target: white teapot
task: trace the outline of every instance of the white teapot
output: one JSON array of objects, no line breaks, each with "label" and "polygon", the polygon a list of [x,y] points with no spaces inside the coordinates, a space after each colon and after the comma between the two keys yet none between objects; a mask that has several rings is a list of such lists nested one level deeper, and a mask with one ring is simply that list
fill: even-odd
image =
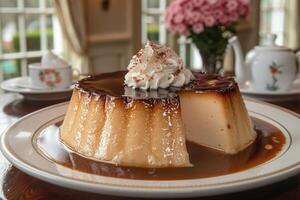
[{"label": "white teapot", "polygon": [[229,44],[233,47],[235,54],[235,68],[236,78],[238,83],[250,82],[250,88],[255,91],[272,92],[280,92],[289,90],[293,82],[297,77],[298,68],[297,63],[297,57],[295,53],[291,50],[287,48],[280,46],[276,46],[275,43],[276,35],[271,35],[269,42],[266,46],[257,46],[248,53],[246,57],[246,63],[243,59],[243,55],[240,44],[236,36],[232,37],[229,41]]}]

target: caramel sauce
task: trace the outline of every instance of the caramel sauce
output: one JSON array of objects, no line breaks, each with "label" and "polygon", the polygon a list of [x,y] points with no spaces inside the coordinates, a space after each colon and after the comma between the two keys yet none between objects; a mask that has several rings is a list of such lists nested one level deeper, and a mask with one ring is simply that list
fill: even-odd
[{"label": "caramel sauce", "polygon": [[234,91],[237,87],[236,83],[232,77],[223,76],[211,74],[205,74],[197,72],[193,72],[195,79],[188,84],[180,88],[172,87],[165,89],[160,88],[156,90],[147,90],[135,89],[128,87],[124,84],[124,77],[127,72],[125,71],[115,71],[117,72],[105,73],[89,77],[81,80],[76,83],[75,87],[83,92],[84,92],[105,97],[110,96],[110,97],[121,98],[129,97],[135,99],[152,99],[173,98],[178,95],[175,94],[180,91],[199,91],[201,92],[212,91],[224,94]]},{"label": "caramel sauce", "polygon": [[44,156],[57,164],[80,171],[104,176],[122,178],[150,180],[174,180],[187,179],[206,178],[234,173],[254,167],[266,162],[275,157],[281,150],[285,142],[285,136],[274,126],[256,118],[252,118],[254,124],[258,134],[257,141],[245,150],[235,155],[227,155],[205,147],[189,142],[187,142],[187,147],[191,162],[195,166],[184,168],[175,168],[153,169],[122,167],[100,162],[83,157],[67,149],[64,145],[60,143],[58,135],[59,133],[59,124],[53,125],[48,127],[41,133],[37,139],[38,148],[43,152]]}]

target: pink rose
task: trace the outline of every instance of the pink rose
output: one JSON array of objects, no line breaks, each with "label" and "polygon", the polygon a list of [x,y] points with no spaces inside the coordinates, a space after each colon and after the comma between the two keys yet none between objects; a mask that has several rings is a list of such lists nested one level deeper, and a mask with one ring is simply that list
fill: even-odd
[{"label": "pink rose", "polygon": [[188,31],[188,29],[184,24],[180,24],[178,28],[179,33],[185,33],[187,29]]},{"label": "pink rose", "polygon": [[174,20],[173,18],[174,23],[178,24],[182,22],[183,22],[184,18],[184,17],[182,13],[179,13],[175,15]]},{"label": "pink rose", "polygon": [[222,10],[215,10],[213,13],[213,14],[215,17],[215,18],[219,20],[220,19],[224,17],[224,14]]},{"label": "pink rose", "polygon": [[182,11],[182,7],[178,5],[174,5],[176,6],[170,7],[171,8],[170,12],[172,12],[174,14],[178,13],[176,12],[181,12]]},{"label": "pink rose", "polygon": [[204,22],[206,26],[210,27],[214,25],[215,25],[215,20],[212,16],[208,16],[204,18]]},{"label": "pink rose", "polygon": [[228,0],[218,0],[214,5],[216,9],[222,9],[219,7],[223,7],[224,3]]},{"label": "pink rose", "polygon": [[198,12],[192,12],[192,16],[190,17],[192,17],[191,21],[194,23],[201,21],[203,19],[202,15]]},{"label": "pink rose", "polygon": [[250,0],[239,0],[239,2],[245,5],[249,5],[250,4]]},{"label": "pink rose", "polygon": [[212,5],[213,4],[217,3],[218,0],[207,0],[207,3]]},{"label": "pink rose", "polygon": [[193,32],[196,33],[201,33],[204,29],[204,27],[202,23],[197,23],[193,25],[192,28]]},{"label": "pink rose", "polygon": [[231,12],[237,9],[238,5],[237,1],[235,0],[229,0],[226,4],[226,8],[227,8],[229,12]]},{"label": "pink rose", "polygon": [[244,18],[248,16],[249,12],[249,8],[244,6],[243,6],[239,8],[238,11],[239,15]]},{"label": "pink rose", "polygon": [[210,11],[210,7],[211,9],[210,5],[206,4],[200,7],[201,12],[205,12]]},{"label": "pink rose", "polygon": [[184,10],[193,10],[194,6],[192,2],[190,1],[189,1],[184,4],[182,6]]},{"label": "pink rose", "polygon": [[190,31],[188,29],[184,30],[184,31],[179,34],[181,34],[185,36],[186,36],[190,35]]},{"label": "pink rose", "polygon": [[164,18],[164,22],[169,31],[174,32],[178,32],[181,34],[186,35],[190,34],[190,30],[196,33],[204,32],[206,27],[217,26],[221,25],[223,26],[227,26],[233,22],[235,22],[241,18],[246,18],[249,12],[250,0],[173,0],[170,4],[165,13]]},{"label": "pink rose", "polygon": [[185,33],[187,29],[187,27],[183,24],[179,24],[176,26],[176,30],[181,34]]},{"label": "pink rose", "polygon": [[200,7],[204,4],[205,0],[192,0],[194,6],[196,7]]},{"label": "pink rose", "polygon": [[184,36],[186,36],[190,35],[190,31],[188,30],[189,29],[184,26],[183,26],[181,27],[180,28],[178,31],[179,33],[180,34]]},{"label": "pink rose", "polygon": [[222,17],[224,18],[219,19],[219,20],[221,24],[226,26],[227,24],[228,26],[229,20],[227,16]]},{"label": "pink rose", "polygon": [[237,21],[238,17],[238,14],[234,12],[232,12],[229,16],[229,20],[232,21]]},{"label": "pink rose", "polygon": [[189,10],[185,12],[184,15],[185,21],[188,25],[192,25],[194,22],[194,17],[195,13]]}]

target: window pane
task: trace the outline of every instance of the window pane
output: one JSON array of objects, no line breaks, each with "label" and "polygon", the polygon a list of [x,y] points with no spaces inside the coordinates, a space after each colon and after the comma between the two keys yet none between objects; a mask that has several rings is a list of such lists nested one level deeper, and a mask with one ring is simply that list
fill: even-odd
[{"label": "window pane", "polygon": [[268,7],[269,5],[268,6],[269,1],[267,0],[261,0],[261,9],[264,9]]},{"label": "window pane", "polygon": [[159,4],[159,0],[147,0],[147,8],[159,8],[160,2]]},{"label": "window pane", "polygon": [[1,33],[3,52],[6,53],[15,52],[19,51],[19,37],[18,30],[17,15],[15,14],[0,14],[0,21],[2,29]]},{"label": "window pane", "polygon": [[29,66],[29,64],[36,63],[40,63],[41,61],[41,57],[37,57],[35,58],[31,58],[27,59],[27,66]]},{"label": "window pane", "polygon": [[17,7],[17,0],[0,0],[0,7]]},{"label": "window pane", "polygon": [[273,7],[277,8],[281,8],[285,6],[285,0],[272,0]]},{"label": "window pane", "polygon": [[148,15],[146,21],[147,19],[147,39],[151,41],[159,42],[159,16],[157,15]]},{"label": "window pane", "polygon": [[53,1],[51,0],[46,0],[46,7],[51,8],[53,7]]},{"label": "window pane", "polygon": [[48,15],[47,18],[47,43],[48,43],[47,45],[48,49],[52,49],[54,48],[53,33],[53,26],[52,15]]},{"label": "window pane", "polygon": [[26,32],[26,39],[27,51],[34,51],[39,50],[41,49],[40,24],[39,15],[31,14],[29,14],[25,16]]},{"label": "window pane", "polygon": [[31,8],[32,7],[39,7],[39,0],[24,0],[24,6],[27,7]]},{"label": "window pane", "polygon": [[18,60],[0,60],[0,67],[2,71],[4,80],[9,79],[15,77],[17,77],[21,75],[20,65],[20,61]]},{"label": "window pane", "polygon": [[264,34],[267,33],[269,33],[271,28],[272,14],[272,12],[270,11],[268,12],[262,12],[261,16],[260,25],[260,32]]},{"label": "window pane", "polygon": [[274,32],[283,32],[284,28],[284,10],[277,10],[272,13],[272,17],[271,24],[272,24],[271,31]]}]

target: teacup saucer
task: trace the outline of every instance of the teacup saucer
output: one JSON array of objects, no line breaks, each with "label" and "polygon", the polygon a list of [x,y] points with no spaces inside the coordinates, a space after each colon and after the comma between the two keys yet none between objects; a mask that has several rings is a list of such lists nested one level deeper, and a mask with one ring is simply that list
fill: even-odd
[{"label": "teacup saucer", "polygon": [[239,84],[239,86],[241,93],[245,96],[255,98],[264,101],[271,102],[290,101],[298,99],[300,99],[300,78],[299,78],[295,80],[290,89],[291,90],[281,92],[263,91],[255,91],[252,87],[251,89],[251,84],[250,82],[246,82],[243,84]]},{"label": "teacup saucer", "polygon": [[31,82],[30,77],[19,77],[10,79],[6,80],[1,83],[1,88],[6,91],[19,93],[23,95],[25,99],[33,101],[44,101],[61,100],[70,98],[70,97],[72,93],[72,86],[69,87],[64,89],[48,89],[38,88],[32,85]]}]

